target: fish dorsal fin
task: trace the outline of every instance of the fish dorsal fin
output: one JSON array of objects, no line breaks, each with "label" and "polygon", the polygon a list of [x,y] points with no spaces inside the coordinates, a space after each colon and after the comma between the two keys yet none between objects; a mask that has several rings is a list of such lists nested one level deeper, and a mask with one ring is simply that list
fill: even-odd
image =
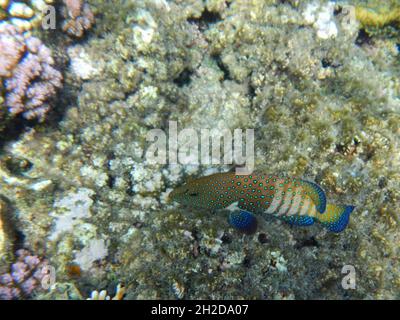
[{"label": "fish dorsal fin", "polygon": [[302,186],[305,190],[314,203],[318,212],[323,213],[325,212],[326,208],[326,197],[325,193],[322,188],[318,185],[316,183],[301,179],[300,181],[302,182]]}]

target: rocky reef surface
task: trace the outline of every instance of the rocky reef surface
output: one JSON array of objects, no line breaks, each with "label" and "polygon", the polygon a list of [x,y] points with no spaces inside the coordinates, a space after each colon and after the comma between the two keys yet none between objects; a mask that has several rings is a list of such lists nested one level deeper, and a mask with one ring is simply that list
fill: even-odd
[{"label": "rocky reef surface", "polygon": [[[83,40],[67,42],[62,60],[67,62],[63,75],[64,86],[55,110],[62,114],[61,121],[49,120],[24,129],[16,140],[4,134],[0,156],[0,271],[5,273],[16,259],[13,253],[22,247],[45,259],[55,270],[55,283],[47,290],[33,291],[32,298],[89,298],[92,291],[105,289],[112,294],[119,283],[124,283],[125,299],[387,299],[400,298],[399,248],[400,176],[400,113],[399,48],[398,25],[395,18],[386,25],[370,25],[357,14],[373,1],[354,2],[247,0],[185,0],[107,1],[91,0],[90,5],[97,22]],[[241,235],[228,225],[226,216],[182,208],[167,201],[168,192],[188,178],[228,170],[227,166],[212,165],[152,164],[146,158],[148,130],[159,128],[168,131],[169,121],[176,121],[179,128],[255,129],[255,170],[306,178],[319,183],[334,202],[356,205],[349,227],[340,234],[328,233],[318,226],[296,228],[272,219],[264,222],[253,236]],[[343,268],[347,264],[356,268],[355,289],[342,288]],[[43,40],[51,48],[54,35],[46,32]]]}]

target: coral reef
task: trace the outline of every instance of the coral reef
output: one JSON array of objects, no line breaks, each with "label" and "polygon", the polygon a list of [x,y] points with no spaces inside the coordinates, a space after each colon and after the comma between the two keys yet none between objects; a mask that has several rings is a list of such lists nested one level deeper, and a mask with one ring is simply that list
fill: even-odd
[{"label": "coral reef", "polygon": [[[44,250],[57,275],[56,291],[34,297],[75,298],[88,297],[94,288],[103,288],[110,292],[120,282],[125,284],[126,299],[237,299],[248,298],[271,299],[380,299],[400,298],[399,245],[400,156],[399,147],[400,68],[396,41],[389,37],[359,43],[361,24],[327,1],[201,0],[181,1],[147,0],[113,2],[91,0],[92,11],[105,13],[93,28],[88,39],[67,48],[70,64],[65,76],[65,115],[56,128],[35,127],[27,131],[17,140],[6,144],[0,157],[0,193],[12,202],[17,229],[24,235],[24,246],[41,255]],[[255,129],[255,164],[258,171],[302,177],[321,184],[330,200],[357,206],[346,231],[338,235],[329,234],[317,227],[294,228],[275,220],[260,221],[258,232],[251,236],[239,234],[230,228],[225,215],[179,207],[166,201],[169,191],[189,178],[229,170],[227,165],[152,164],[146,157],[148,131],[155,128],[168,132],[169,120],[177,122],[178,128]],[[353,265],[356,271],[356,290],[347,290],[341,286],[344,265]],[[71,276],[71,262],[80,270]]]},{"label": "coral reef", "polygon": [[29,298],[34,291],[43,290],[42,281],[48,277],[48,261],[32,254],[31,256],[29,250],[21,249],[16,252],[17,261],[11,265],[11,272],[0,275],[0,300],[7,300]]},{"label": "coral reef", "polygon": [[83,0],[63,0],[65,6],[64,11],[65,11],[64,15],[66,20],[63,25],[63,29],[68,35],[79,38],[83,36],[84,32],[90,29],[94,23],[95,19],[93,14],[87,2]]},{"label": "coral reef", "polygon": [[12,115],[22,114],[25,118],[29,119],[36,118],[43,119],[50,108],[49,103],[56,93],[56,89],[61,87],[62,83],[62,74],[53,67],[54,61],[51,55],[51,51],[37,38],[24,33],[20,33],[18,29],[7,23],[0,23],[0,78],[4,85],[5,96],[4,100],[4,104]]},{"label": "coral reef", "polygon": [[53,0],[30,0],[26,1],[22,0],[21,1],[9,0],[0,0],[0,21],[7,21],[20,29],[25,30],[29,30],[33,29],[38,26],[41,22],[44,15],[45,9],[48,5],[53,3]]}]

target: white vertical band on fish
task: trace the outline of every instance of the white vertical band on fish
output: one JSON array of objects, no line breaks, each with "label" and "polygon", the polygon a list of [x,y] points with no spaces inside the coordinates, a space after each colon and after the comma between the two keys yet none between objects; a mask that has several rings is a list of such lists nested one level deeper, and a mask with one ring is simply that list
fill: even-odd
[{"label": "white vertical band on fish", "polygon": [[288,212],[287,211],[287,215],[293,215],[297,213],[301,202],[301,196],[299,193],[301,189],[302,188],[295,187],[293,194],[294,194],[293,201],[290,206],[290,208]]},{"label": "white vertical band on fish", "polygon": [[[278,196],[274,196],[273,200],[270,206],[266,211],[268,213],[275,213],[277,210],[282,201],[282,197]],[[276,191],[276,194],[281,194],[283,190],[283,187],[281,187],[280,188],[279,183],[277,183],[278,187]]]},{"label": "white vertical band on fish", "polygon": [[283,204],[279,210],[279,213],[282,215],[286,214],[289,209],[289,208],[291,205],[291,201],[293,197],[293,194],[291,192],[287,191],[285,197],[283,201]]}]

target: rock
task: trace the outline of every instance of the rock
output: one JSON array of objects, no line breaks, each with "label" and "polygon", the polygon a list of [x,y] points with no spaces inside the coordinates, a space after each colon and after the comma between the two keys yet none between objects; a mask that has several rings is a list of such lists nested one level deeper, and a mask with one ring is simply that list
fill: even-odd
[{"label": "rock", "polygon": [[0,196],[0,274],[1,274],[7,271],[9,264],[12,259],[13,255],[13,242],[15,234],[14,230],[11,225],[10,220],[11,215],[10,214],[11,209],[7,201]]}]

